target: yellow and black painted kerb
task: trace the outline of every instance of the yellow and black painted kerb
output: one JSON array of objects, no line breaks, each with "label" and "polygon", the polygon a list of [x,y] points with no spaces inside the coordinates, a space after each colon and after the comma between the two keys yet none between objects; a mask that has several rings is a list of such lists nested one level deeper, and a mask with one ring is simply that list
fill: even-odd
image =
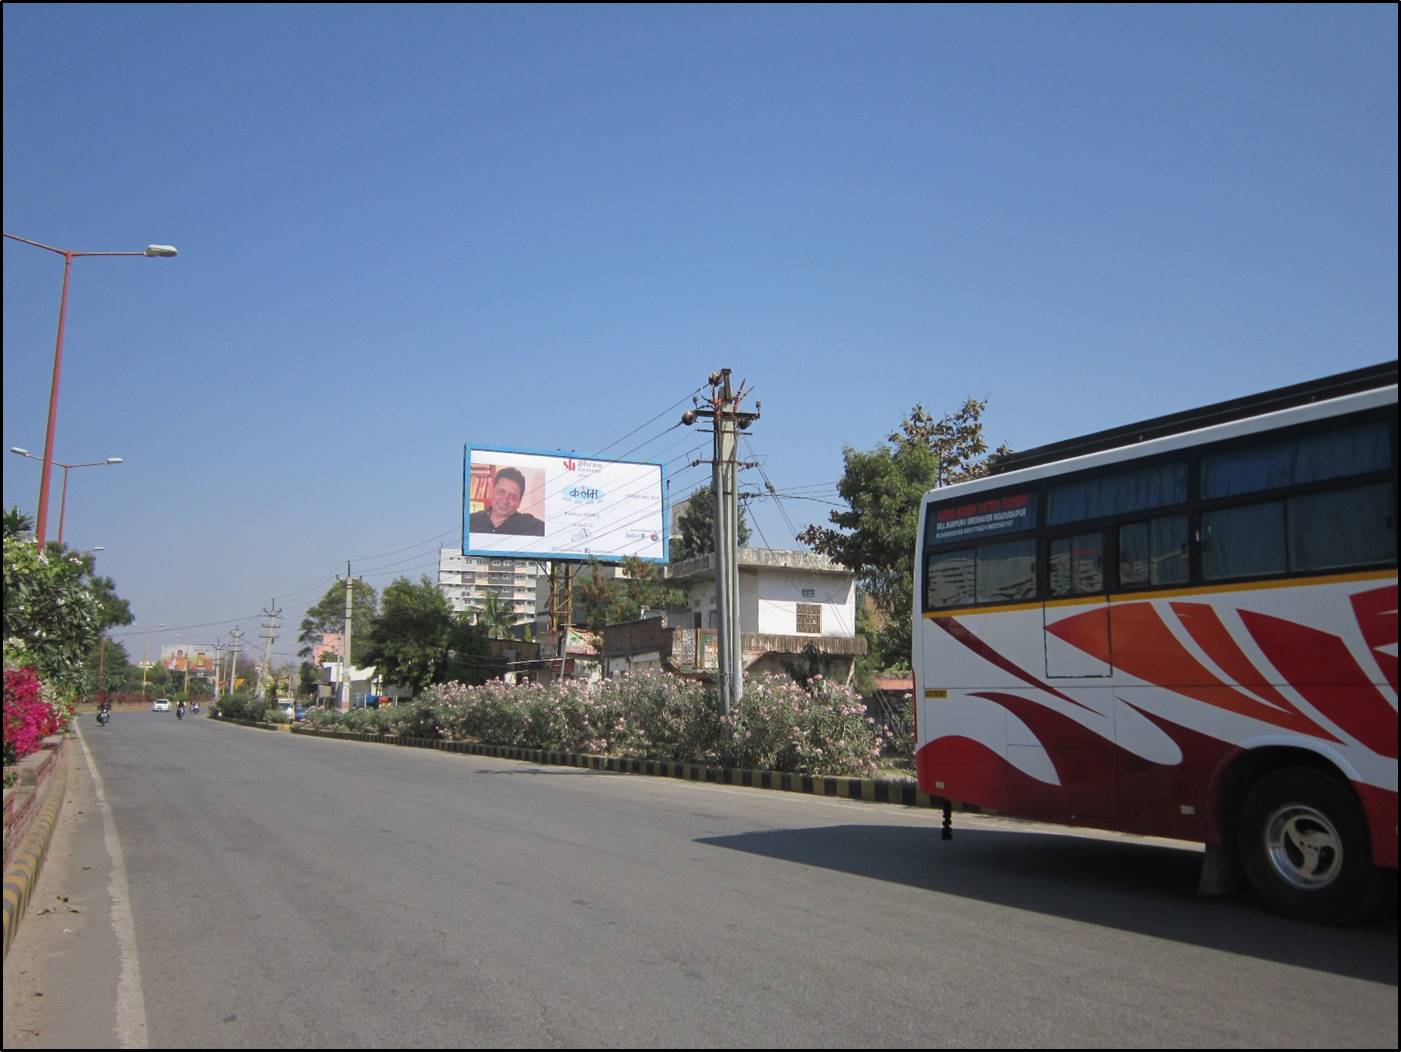
[{"label": "yellow and black painted kerb", "polygon": [[774,771],[722,767],[701,764],[471,743],[296,727],[295,734],[423,748],[537,763],[726,785],[818,795],[915,807],[944,808],[946,801],[919,790],[913,780],[819,776]]},{"label": "yellow and black painted kerb", "polygon": [[66,747],[59,750],[54,772],[47,780],[44,787],[45,796],[33,821],[24,836],[4,874],[3,883],[3,957],[7,956],[39,877],[65,796],[68,773],[68,751]]}]

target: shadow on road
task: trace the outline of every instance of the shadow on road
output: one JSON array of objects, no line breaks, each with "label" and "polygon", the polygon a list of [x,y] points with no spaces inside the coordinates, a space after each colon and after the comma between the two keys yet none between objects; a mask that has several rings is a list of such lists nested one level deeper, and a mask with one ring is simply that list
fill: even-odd
[{"label": "shadow on road", "polygon": [[1198,852],[1166,846],[1045,833],[957,828],[953,842],[943,842],[927,827],[844,825],[699,838],[700,843],[906,885],[919,889],[1058,916],[1395,986],[1398,980],[1395,894],[1381,917],[1348,928],[1329,928],[1295,923],[1270,914],[1249,894],[1221,900],[1195,896],[1201,857]]}]

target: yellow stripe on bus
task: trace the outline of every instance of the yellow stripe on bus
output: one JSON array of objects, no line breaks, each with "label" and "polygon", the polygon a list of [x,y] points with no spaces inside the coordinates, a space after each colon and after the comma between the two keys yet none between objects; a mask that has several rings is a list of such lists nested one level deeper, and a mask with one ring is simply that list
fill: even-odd
[{"label": "yellow stripe on bus", "polygon": [[[1365,571],[1345,574],[1251,582],[1238,582],[1220,585],[1126,593],[1117,593],[1107,596],[1109,604],[1146,600],[1292,587],[1301,587],[1389,579],[1394,581],[1398,578],[1395,570]],[[1064,599],[1051,599],[1033,602],[943,609],[924,613],[924,618],[930,620],[973,615],[1025,611],[1047,608],[1099,605],[1105,603],[1106,595],[1095,595]]]}]

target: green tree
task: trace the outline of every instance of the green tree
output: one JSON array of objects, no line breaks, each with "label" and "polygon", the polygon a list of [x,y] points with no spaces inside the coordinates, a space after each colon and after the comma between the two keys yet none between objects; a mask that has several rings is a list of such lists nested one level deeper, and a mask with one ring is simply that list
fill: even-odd
[{"label": "green tree", "polygon": [[[678,519],[677,524],[679,532],[670,546],[670,559],[674,562],[714,552],[714,526],[715,504],[713,491],[709,486],[697,490],[691,494],[687,506]],[[739,546],[747,546],[750,534],[743,508],[740,508],[738,521]]]},{"label": "green tree", "polygon": [[425,576],[416,585],[403,577],[389,585],[383,593],[380,613],[369,636],[365,660],[375,665],[386,682],[405,687],[417,694],[431,684],[455,679],[480,682],[481,677],[470,670],[483,670],[490,650],[484,630],[455,615],[441,590]]},{"label": "green tree", "polygon": [[488,638],[501,639],[510,638],[510,629],[517,621],[510,601],[502,598],[493,590],[488,589],[483,595],[483,608],[476,613],[476,623],[483,628]]},{"label": "green tree", "polygon": [[86,682],[91,684],[94,689],[103,689],[111,693],[138,688],[140,683],[140,668],[132,663],[124,643],[108,637],[104,646],[101,641],[90,652],[86,661]]},{"label": "green tree", "polygon": [[103,612],[99,599],[93,594],[86,574],[92,562],[58,548],[39,553],[28,537],[5,537],[3,543],[4,582],[3,593],[3,638],[6,664],[30,665],[66,695],[81,693],[87,685],[86,659],[97,643]]},{"label": "green tree", "polygon": [[[320,644],[324,634],[343,634],[345,627],[345,586],[342,581],[330,587],[320,600],[308,610],[301,624],[299,657],[310,657],[315,646]],[[376,615],[378,597],[375,588],[357,578],[352,585],[352,636],[350,665],[361,668],[367,663],[364,656],[368,641],[368,631]]]},{"label": "green tree", "polygon": [[[936,420],[917,404],[885,444],[863,453],[847,447],[844,451],[845,471],[837,489],[850,508],[829,514],[834,527],[810,526],[797,539],[856,572],[875,609],[868,630],[876,665],[888,669],[908,668],[911,649],[911,622],[918,512],[925,492],[936,485],[961,481],[986,475],[988,462],[981,418],[987,402],[969,398],[957,411]],[[1009,452],[1005,445],[998,448],[997,455]]]},{"label": "green tree", "polygon": [[317,689],[321,682],[320,671],[318,666],[308,661],[303,661],[299,667],[297,693],[301,697],[316,697]]},{"label": "green tree", "polygon": [[920,404],[916,404],[897,430],[887,437],[892,444],[915,443],[927,445],[937,458],[936,486],[948,485],[985,476],[992,461],[1011,452],[1005,442],[989,457],[982,429],[982,416],[988,401],[968,398],[959,409],[938,419],[931,417]]},{"label": "green tree", "polygon": [[574,622],[595,627],[639,619],[644,609],[686,606],[686,595],[682,590],[667,584],[660,566],[634,557],[629,557],[622,562],[623,577],[616,577],[602,572],[602,565],[592,560],[588,565],[594,568],[594,573],[582,576],[574,590]]},{"label": "green tree", "polygon": [[22,513],[17,506],[13,506],[3,515],[3,538],[17,538],[32,535],[34,526],[32,518]]}]

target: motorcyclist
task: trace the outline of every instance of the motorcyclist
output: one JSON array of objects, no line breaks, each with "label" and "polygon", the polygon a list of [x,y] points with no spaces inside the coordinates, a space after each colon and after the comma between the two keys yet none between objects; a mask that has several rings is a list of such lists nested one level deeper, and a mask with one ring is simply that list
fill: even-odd
[{"label": "motorcyclist", "polygon": [[185,702],[182,700],[177,703],[177,718],[182,720],[185,713]]}]

